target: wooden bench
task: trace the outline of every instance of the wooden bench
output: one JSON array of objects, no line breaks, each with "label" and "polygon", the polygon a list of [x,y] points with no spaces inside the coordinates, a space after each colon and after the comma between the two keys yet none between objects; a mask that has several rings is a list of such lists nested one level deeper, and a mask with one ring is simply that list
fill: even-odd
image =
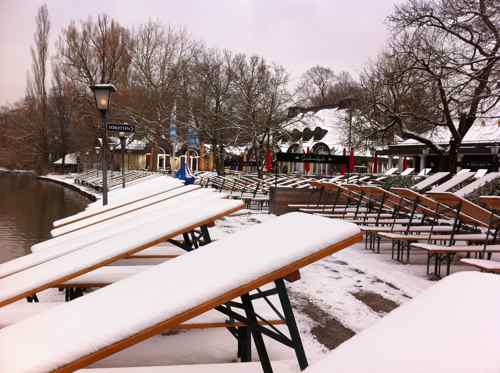
[{"label": "wooden bench", "polygon": [[[198,190],[184,194],[172,199],[158,203],[140,210],[134,211],[94,225],[36,244],[32,248],[33,253],[0,264],[0,279],[5,277],[77,250],[96,244],[114,235],[124,234],[140,225],[153,225],[160,221],[167,221],[175,218],[176,212],[181,213],[184,209],[204,211],[200,206],[205,202],[212,206],[219,202],[222,207],[227,205],[227,201],[214,198],[215,193],[205,190]],[[242,206],[242,202],[232,201],[231,206],[237,205]],[[152,242],[146,248],[158,244]]]},{"label": "wooden bench", "polygon": [[[170,178],[158,178],[158,181],[155,180],[155,188],[151,187],[149,188],[143,183],[140,184],[141,192],[134,192],[132,187],[125,188],[129,194],[126,199],[114,201],[105,206],[100,206],[95,208],[87,209],[81,212],[53,222],[53,226],[56,228],[101,214],[124,206],[142,201],[173,190],[177,188],[183,187],[183,183],[176,179]],[[110,192],[109,195],[112,196],[114,192]]]},{"label": "wooden bench", "polygon": [[241,209],[243,205],[240,201],[216,199],[202,203],[185,204],[182,209],[165,210],[153,220],[144,222],[138,222],[125,231],[119,231],[91,244],[37,264],[0,279],[0,307],[14,302],[20,299],[31,296],[36,293],[127,257],[159,243],[171,240],[178,236],[210,223]]},{"label": "wooden bench", "polygon": [[[362,239],[359,229],[353,224],[301,213],[290,213],[231,235],[224,239],[210,244],[200,250],[193,251],[73,301],[69,302],[0,330],[0,372],[73,372],[157,334],[174,329],[183,323],[213,309],[248,325],[264,372],[272,372],[272,367],[263,338],[263,334],[294,349],[301,370],[308,365],[284,282],[284,278],[317,261],[357,242]],[[253,306],[254,298],[249,293],[267,284],[274,284],[273,291],[261,292],[261,297],[278,294],[289,336],[259,325]],[[79,263],[83,258],[74,256],[69,263]],[[87,256],[96,256],[100,252],[86,250]],[[234,257],[244,264],[235,266]],[[21,344],[24,358],[19,358]],[[241,303],[232,302],[240,296]],[[241,350],[249,349],[245,343]]]},{"label": "wooden bench", "polygon": [[[150,207],[153,209],[158,207],[160,203],[170,201],[186,194],[200,189],[200,187],[196,185],[189,185],[187,186],[178,187],[163,193],[157,193],[156,195],[138,200],[116,208],[99,210],[101,212],[85,218],[81,218],[77,220],[51,230],[51,236],[55,237],[73,232],[77,230],[101,223],[136,211],[141,212]],[[203,193],[208,196],[212,195],[218,198],[216,194],[204,190]]]},{"label": "wooden bench", "polygon": [[[486,230],[486,238],[482,241],[484,244],[480,246],[471,246],[457,245],[454,243],[460,239],[453,239],[458,235],[452,232],[448,245],[439,245],[420,243],[411,243],[411,247],[426,251],[428,255],[427,264],[427,275],[441,278],[441,265],[446,262],[446,274],[450,274],[450,269],[451,263],[456,254],[463,253],[474,254],[482,256],[487,255],[490,257],[493,252],[497,252],[500,246],[496,244],[500,227],[500,216],[472,202],[452,193],[432,193],[431,195],[439,202],[455,209],[467,217],[467,222],[473,222]],[[434,273],[429,273],[430,265],[432,260],[434,260]],[[483,203],[489,200],[483,199]],[[492,210],[495,210],[492,205]]]}]

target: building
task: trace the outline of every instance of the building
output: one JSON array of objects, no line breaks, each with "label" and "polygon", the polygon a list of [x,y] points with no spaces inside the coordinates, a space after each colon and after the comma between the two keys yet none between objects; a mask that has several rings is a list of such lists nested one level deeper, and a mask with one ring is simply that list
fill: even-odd
[{"label": "building", "polygon": [[[293,153],[306,153],[330,155],[349,155],[349,112],[345,109],[323,109],[312,115],[308,114],[302,117],[299,121],[297,116],[292,119],[287,129],[290,137],[285,141],[282,141],[279,145],[282,152]],[[370,172],[373,168],[373,150],[356,148],[358,149],[354,149],[355,161],[355,172]],[[326,175],[332,175],[342,171],[342,166],[340,165],[321,163],[311,163],[308,174],[321,176]],[[281,165],[280,164],[281,172],[292,173],[304,173],[304,165],[301,163],[287,162]],[[386,168],[387,158],[382,157],[378,157],[378,170],[380,171]]]},{"label": "building", "polygon": [[[458,151],[458,162],[459,168],[465,168],[473,170],[482,169],[487,169],[490,171],[498,171],[500,166],[499,158],[500,146],[500,124],[497,118],[488,120],[477,120],[476,122],[466,134]],[[389,167],[393,166],[402,169],[405,161],[409,167],[414,167],[417,171],[423,168],[430,168],[434,171],[437,171],[442,157],[423,144],[413,139],[408,139],[387,147],[379,153],[389,157]],[[423,134],[422,136],[441,146],[445,146],[450,143],[451,133],[447,127],[436,127],[436,128]]]}]

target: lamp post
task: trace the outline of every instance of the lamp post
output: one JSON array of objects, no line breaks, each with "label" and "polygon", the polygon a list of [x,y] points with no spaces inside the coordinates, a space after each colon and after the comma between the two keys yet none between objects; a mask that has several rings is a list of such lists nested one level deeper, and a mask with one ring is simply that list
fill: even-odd
[{"label": "lamp post", "polygon": [[98,165],[99,163],[100,147],[96,146],[95,148],[96,158],[96,162],[95,166],[96,164],[97,177],[99,177],[99,169]]},{"label": "lamp post", "polygon": [[121,149],[121,161],[122,181],[122,188],[125,188],[125,153],[126,141],[126,137],[124,132],[119,132],[120,143]]},{"label": "lamp post", "polygon": [[107,171],[107,158],[108,144],[106,122],[107,113],[109,109],[111,96],[117,89],[111,84],[97,84],[90,87],[93,92],[95,97],[96,105],[97,110],[101,112],[102,128],[102,183],[103,205],[107,205],[108,201]]}]

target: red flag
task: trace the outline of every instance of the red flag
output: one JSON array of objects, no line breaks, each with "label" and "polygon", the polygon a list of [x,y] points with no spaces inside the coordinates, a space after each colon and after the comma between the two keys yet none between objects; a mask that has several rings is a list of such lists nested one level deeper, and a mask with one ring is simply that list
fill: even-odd
[{"label": "red flag", "polygon": [[[346,165],[347,164],[343,163],[341,169],[341,174],[344,175],[346,174]],[[345,158],[346,154],[346,150],[344,147],[343,151],[343,155]]]},{"label": "red flag", "polygon": [[373,164],[373,168],[372,173],[376,174],[378,171],[378,155],[376,151],[374,153]]},{"label": "red flag", "polygon": [[266,163],[265,165],[268,172],[271,172],[273,169],[273,154],[271,150],[269,150],[266,157]]},{"label": "red flag", "polygon": [[352,173],[355,165],[355,163],[354,148],[351,148],[350,152],[349,167],[349,172]]},{"label": "red flag", "polygon": [[406,170],[409,166],[409,160],[405,157],[404,156],[403,163],[403,171]]},{"label": "red flag", "polygon": [[[307,175],[309,173],[310,169],[310,163],[306,162],[305,164],[304,162],[304,171]],[[310,150],[308,146],[307,149],[306,154],[309,154],[310,152]]]}]

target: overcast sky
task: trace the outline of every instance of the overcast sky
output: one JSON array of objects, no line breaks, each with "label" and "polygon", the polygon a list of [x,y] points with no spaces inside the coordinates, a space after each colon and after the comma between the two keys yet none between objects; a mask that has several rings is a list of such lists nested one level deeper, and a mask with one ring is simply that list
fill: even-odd
[{"label": "overcast sky", "polygon": [[397,0],[157,0],[71,0],[0,0],[0,105],[15,101],[24,94],[27,71],[30,67],[30,48],[35,28],[34,18],[40,5],[47,1],[51,23],[51,37],[50,48],[53,53],[56,38],[62,28],[72,20],[84,19],[102,13],[106,13],[125,25],[137,25],[151,19],[157,19],[166,24],[185,26],[194,38],[203,40],[208,46],[228,49],[249,54],[256,53],[287,68],[295,81],[308,68],[315,65],[329,66],[335,71],[346,70],[356,75],[367,61],[381,50],[388,36],[384,20],[392,11]]}]

